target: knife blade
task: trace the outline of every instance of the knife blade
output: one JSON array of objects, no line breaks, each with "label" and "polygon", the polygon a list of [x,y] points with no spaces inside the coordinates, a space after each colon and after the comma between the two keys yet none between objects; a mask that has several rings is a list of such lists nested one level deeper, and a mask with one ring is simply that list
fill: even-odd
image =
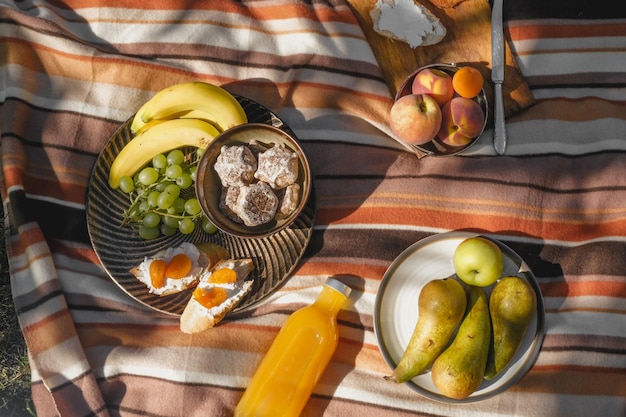
[{"label": "knife blade", "polygon": [[491,21],[492,27],[492,64],[491,79],[494,86],[494,120],[493,143],[496,152],[501,155],[505,153],[507,144],[507,135],[505,121],[502,85],[504,81],[505,71],[505,47],[502,18],[503,0],[493,0]]}]

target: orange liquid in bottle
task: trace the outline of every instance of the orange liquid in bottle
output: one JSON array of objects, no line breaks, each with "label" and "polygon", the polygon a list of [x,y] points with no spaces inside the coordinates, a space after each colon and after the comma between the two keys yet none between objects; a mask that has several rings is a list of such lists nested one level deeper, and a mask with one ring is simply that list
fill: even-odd
[{"label": "orange liquid in bottle", "polygon": [[235,410],[234,417],[298,417],[301,412],[331,359],[337,346],[338,336],[336,316],[350,293],[350,288],[330,277],[317,299],[312,305],[302,308],[291,315],[283,326],[255,373]]}]

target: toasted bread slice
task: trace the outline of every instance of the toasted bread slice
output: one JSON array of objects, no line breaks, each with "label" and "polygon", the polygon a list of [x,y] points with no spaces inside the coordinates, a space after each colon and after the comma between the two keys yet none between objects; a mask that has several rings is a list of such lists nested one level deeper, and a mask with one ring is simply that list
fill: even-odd
[{"label": "toasted bread slice", "polygon": [[[129,271],[134,276],[146,286],[149,292],[160,296],[164,296],[174,294],[196,286],[199,281],[201,276],[220,261],[228,258],[228,253],[226,249],[216,244],[208,243],[195,245],[187,242],[183,242],[179,246],[165,249],[160,251],[153,256],[147,257],[138,265]],[[184,276],[170,277],[165,276],[163,281],[158,284],[153,280],[150,271],[151,264],[155,261],[164,261],[166,265],[170,263],[175,256],[183,253],[191,262],[191,269]]]},{"label": "toasted bread slice", "polygon": [[[184,242],[181,245],[163,250],[150,257],[145,257],[143,261],[137,266],[130,270],[131,274],[133,275],[146,286],[149,292],[161,296],[177,293],[193,287],[197,284],[202,274],[209,266],[209,261],[205,254],[199,250],[196,246],[190,243]],[[150,272],[152,263],[156,261],[164,261],[166,266],[177,255],[185,255],[191,262],[191,269],[182,276],[178,276],[175,278],[164,276],[162,280],[158,284],[153,280]]]},{"label": "toasted bread slice", "polygon": [[[202,276],[198,285],[182,314],[180,320],[180,330],[185,333],[197,333],[213,327],[223,319],[227,313],[234,309],[237,305],[250,290],[253,280],[247,278],[254,268],[252,259],[230,259],[219,263],[207,273]],[[219,276],[222,269],[233,271],[233,279],[225,282]]]}]

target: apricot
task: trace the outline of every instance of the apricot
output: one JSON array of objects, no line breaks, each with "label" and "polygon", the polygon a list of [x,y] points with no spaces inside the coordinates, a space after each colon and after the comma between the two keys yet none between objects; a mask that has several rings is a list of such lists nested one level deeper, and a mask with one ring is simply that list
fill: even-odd
[{"label": "apricot", "polygon": [[164,285],[166,280],[166,276],[165,271],[167,266],[165,261],[161,259],[155,259],[150,263],[149,268],[149,272],[151,283],[154,288],[160,288]]},{"label": "apricot", "polygon": [[198,287],[193,291],[193,296],[196,300],[199,303],[203,306],[208,309],[220,305],[229,297],[225,289],[220,287],[216,287],[205,289]]},{"label": "apricot", "polygon": [[236,282],[237,278],[236,272],[232,269],[228,268],[222,268],[213,272],[210,276],[207,282],[214,283],[222,283],[220,284],[228,283],[232,283]]},{"label": "apricot", "polygon": [[459,96],[467,98],[474,98],[481,92],[484,82],[482,75],[478,70],[472,67],[467,66],[459,69],[453,76],[452,81],[453,89]]},{"label": "apricot", "polygon": [[475,101],[471,99],[462,97],[455,97],[443,106],[442,111],[442,121],[438,136],[441,141],[452,146],[464,146],[470,143],[472,139],[478,136],[482,131],[485,120],[485,116],[479,104]]},{"label": "apricot", "polygon": [[412,84],[412,94],[427,94],[434,98],[437,103],[442,106],[452,98],[454,94],[454,90],[451,76],[442,70],[431,68],[427,68],[418,72],[415,77]]},{"label": "apricot", "polygon": [[179,279],[184,277],[188,275],[192,268],[193,264],[191,260],[187,255],[181,253],[174,256],[167,264],[165,271],[165,275],[170,278],[175,279]]}]

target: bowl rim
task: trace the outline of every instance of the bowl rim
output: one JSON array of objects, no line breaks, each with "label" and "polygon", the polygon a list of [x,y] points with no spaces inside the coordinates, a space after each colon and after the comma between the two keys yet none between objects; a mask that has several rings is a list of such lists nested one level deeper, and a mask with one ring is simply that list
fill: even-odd
[{"label": "bowl rim", "polygon": [[[300,214],[306,205],[311,193],[312,183],[312,176],[308,159],[295,133],[266,123],[254,123],[250,122],[232,127],[219,134],[207,147],[198,164],[196,184],[196,194],[201,206],[202,210],[207,217],[218,229],[227,234],[242,238],[263,238],[277,233],[291,225]],[[221,147],[227,143],[240,144],[247,144],[251,140],[241,140],[241,135],[250,133],[252,131],[263,131],[270,134],[274,140],[269,140],[262,138],[258,139],[259,142],[267,145],[279,142],[287,146],[298,155],[300,178],[296,181],[300,186],[300,196],[297,208],[286,218],[278,221],[274,221],[257,226],[248,226],[232,221],[219,210],[220,195],[207,196],[205,181],[209,170],[213,170],[214,158],[218,155]],[[210,208],[217,207],[217,213]],[[209,204],[209,199],[213,200],[213,204]]]}]

